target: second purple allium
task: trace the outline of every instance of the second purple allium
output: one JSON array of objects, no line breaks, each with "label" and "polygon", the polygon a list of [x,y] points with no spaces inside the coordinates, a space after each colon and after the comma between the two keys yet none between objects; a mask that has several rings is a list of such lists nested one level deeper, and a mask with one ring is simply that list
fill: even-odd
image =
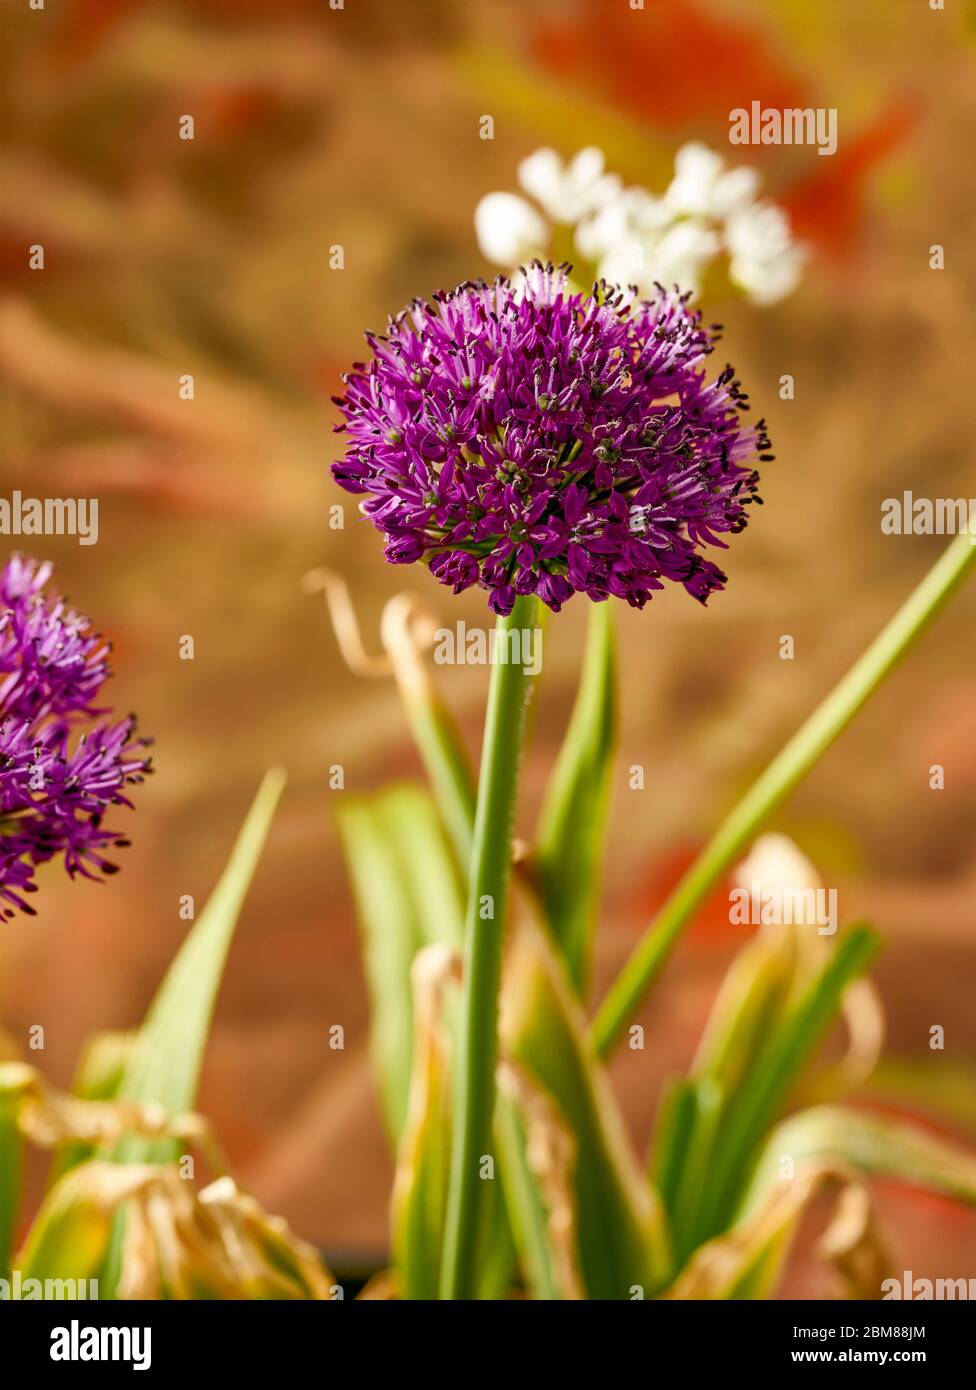
[{"label": "second purple allium", "polygon": [[24,895],[36,892],[35,868],[43,862],[61,857],[69,874],[96,878],[116,870],[103,851],[128,843],[102,822],[108,807],[130,804],[123,790],[150,770],[145,740],[135,738],[135,718],[113,722],[93,705],[108,674],[108,645],[62,600],[43,593],[52,566],[14,555],[0,574],[0,915],[11,917],[13,907],[32,913]]},{"label": "second purple allium", "polygon": [[347,394],[337,398],[349,439],[345,457],[333,465],[335,479],[345,490],[366,496],[360,508],[386,537],[385,557],[396,564],[424,560],[437,579],[458,591],[477,583],[488,589],[495,612],[510,613],[517,595],[536,594],[555,611],[577,591],[599,601],[614,595],[639,608],[670,579],[704,602],[726,576],[701,550],[744,528],[759,483],[754,463],[770,457],[762,420],[750,429],[741,420],[748,403],[730,366],[708,381],[704,363],[717,338],[677,292],[638,302],[617,288],[600,284],[592,295],[572,291],[563,269],[536,264],[520,282],[471,283],[411,305],[391,321],[386,336],[366,335],[373,357],[346,374]]}]

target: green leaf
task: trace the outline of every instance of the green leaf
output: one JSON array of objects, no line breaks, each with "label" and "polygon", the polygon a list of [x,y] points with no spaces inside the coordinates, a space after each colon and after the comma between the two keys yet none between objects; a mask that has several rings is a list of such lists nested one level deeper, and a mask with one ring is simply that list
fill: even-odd
[{"label": "green leaf", "polygon": [[527,1159],[528,1136],[525,1123],[515,1104],[499,1091],[496,1107],[494,1135],[500,1158],[500,1172],[509,1225],[525,1284],[532,1298],[549,1301],[563,1300],[565,1294],[559,1279],[556,1256],[550,1237],[550,1215],[540,1183],[530,1169]]},{"label": "green leaf", "polygon": [[806,776],[964,581],[976,562],[976,549],[967,533],[958,535],[880,633],[731,811],[679,883],[639,941],[604,998],[593,1024],[593,1034],[600,1055],[608,1054],[660,974],[686,926],[724,872]]},{"label": "green leaf", "polygon": [[23,1145],[17,1122],[17,1099],[0,1094],[0,1278],[8,1278],[10,1256],[15,1233],[22,1185]]},{"label": "green leaf", "polygon": [[599,876],[610,792],[617,719],[615,644],[610,603],[589,605],[589,627],[578,694],[565,739],[548,786],[537,833],[537,862],[543,902],[550,928],[567,965],[569,975],[581,995],[587,982],[600,883]]},{"label": "green leaf", "polygon": [[817,1106],[785,1119],[769,1136],[729,1232],[701,1247],[668,1296],[678,1298],[760,1298],[772,1295],[793,1236],[810,1201],[827,1186],[842,1188],[835,1220],[818,1245],[818,1252],[838,1266],[853,1298],[877,1298],[895,1267],[872,1217],[869,1191],[854,1174],[890,1178],[976,1206],[976,1152],[900,1121],[839,1106]]},{"label": "green leaf", "polygon": [[509,1061],[502,1061],[498,1070],[499,1100],[496,1112],[495,1141],[504,1156],[501,1172],[516,1248],[521,1252],[528,1291],[534,1299],[560,1300],[584,1298],[579,1252],[576,1184],[577,1141],[556,1102],[529,1074]]},{"label": "green leaf", "polygon": [[399,1144],[391,1207],[393,1256],[399,1276],[399,1295],[408,1300],[434,1300],[438,1295],[450,1148],[450,1076],[449,1045],[444,1016],[446,993],[457,973],[456,959],[441,946],[433,945],[419,952],[412,969],[415,1022],[415,1034],[408,1111]]},{"label": "green leaf", "polygon": [[872,928],[862,924],[849,928],[838,940],[822,971],[809,982],[794,1003],[786,1009],[736,1091],[727,1098],[725,1113],[714,1146],[714,1159],[707,1191],[703,1196],[695,1242],[710,1238],[728,1225],[755,1156],[755,1150],[789,1096],[790,1090],[839,1009],[840,1000],[846,986],[866,969],[878,948],[879,938]]},{"label": "green leaf", "polygon": [[[227,865],[205,909],[184,940],[148,1012],[117,1092],[119,1097],[160,1105],[172,1119],[190,1110],[194,1104],[202,1059],[222,972],[237,920],[261,853],[285,781],[283,772],[276,770],[266,774],[236,842]],[[179,1152],[179,1140],[148,1141],[129,1136],[116,1147],[115,1159],[127,1162],[168,1161]]]},{"label": "green leaf", "polygon": [[400,687],[402,704],[415,742],[425,767],[443,823],[451,842],[458,864],[466,868],[470,860],[473,837],[476,793],[469,763],[456,725],[450,712],[425,682],[417,689]]},{"label": "green leaf", "polygon": [[128,1066],[133,1057],[138,1034],[135,1030],[102,1031],[91,1036],[84,1047],[71,1087],[71,1093],[79,1099],[103,1101],[115,1098],[118,1094]]},{"label": "green leaf", "polygon": [[0,1278],[8,1278],[13,1242],[16,1236],[17,1219],[22,1190],[24,1146],[18,1123],[19,1111],[25,1089],[30,1085],[33,1074],[30,1068],[19,1062],[2,1062],[0,1066]]},{"label": "green leaf", "polygon": [[772,1131],[758,1160],[752,1179],[739,1207],[739,1219],[748,1220],[785,1184],[781,1176],[782,1159],[789,1157],[797,1174],[806,1166],[825,1161],[846,1165],[870,1176],[887,1177],[976,1206],[976,1152],[901,1121],[838,1106],[816,1106],[788,1118]]},{"label": "green leaf", "polygon": [[698,1242],[699,1214],[710,1190],[713,1151],[723,1124],[727,1098],[735,1099],[741,1087],[747,1086],[756,1058],[760,1056],[784,1005],[793,969],[791,953],[754,939],[737,954],[727,972],[705,1028],[693,1065],[691,1078],[676,1089],[665,1106],[662,1129],[657,1138],[654,1163],[663,1180],[661,1190],[670,1216],[676,1258],[681,1264]]},{"label": "green leaf", "polygon": [[347,865],[351,877],[361,937],[363,961],[370,998],[370,1041],[373,1065],[389,1136],[395,1145],[406,1118],[411,1068],[412,1036],[412,1010],[409,986],[410,967],[419,944],[419,931],[412,906],[404,887],[397,850],[388,835],[374,799],[347,798],[337,819]]},{"label": "green leaf", "polygon": [[702,1077],[691,1082],[692,1103],[687,1141],[681,1160],[680,1178],[674,1195],[671,1219],[675,1257],[678,1264],[682,1264],[696,1244],[696,1227],[703,1193],[707,1192],[712,1170],[713,1153],[723,1114],[724,1092],[720,1084],[712,1077]]},{"label": "green leaf", "polygon": [[661,1288],[669,1276],[670,1252],[663,1207],[655,1190],[640,1169],[608,1080],[586,1037],[586,1019],[547,934],[523,913],[518,916],[505,972],[502,994],[501,1043],[503,1056],[519,1065],[551,1096],[578,1142],[575,1182],[580,1264],[587,1297],[594,1299],[628,1299],[637,1285],[649,1296]]},{"label": "green leaf", "polygon": [[782,1013],[794,975],[794,954],[787,942],[768,944],[761,937],[750,941],[735,956],[726,973],[711,1011],[692,1066],[694,1076],[717,1079],[726,1094],[732,1095],[747,1081],[756,1059],[762,1052]]},{"label": "green leaf", "polygon": [[[184,940],[147,1013],[115,1094],[120,1098],[161,1105],[171,1119],[189,1111],[194,1104],[204,1052],[222,972],[236,925],[284,786],[285,774],[278,768],[265,774],[225,868],[204,910]],[[118,1164],[165,1163],[175,1161],[181,1148],[179,1139],[150,1140],[128,1135],[115,1145],[111,1157]],[[115,1218],[107,1256],[100,1275],[103,1297],[114,1297],[121,1271],[124,1219],[121,1213]],[[70,1180],[72,1174],[90,1170],[92,1163],[70,1170],[52,1192]]]},{"label": "green leaf", "polygon": [[669,1214],[673,1216],[685,1156],[690,1141],[697,1110],[697,1096],[695,1082],[679,1076],[666,1084],[663,1090],[653,1134],[653,1142],[649,1159],[649,1169],[652,1179]]},{"label": "green leaf", "polygon": [[388,1132],[394,1145],[400,1136],[407,1114],[413,1047],[413,1014],[410,974],[415,955],[425,945],[438,941],[455,948],[460,944],[463,907],[457,877],[434,806],[425,790],[402,784],[373,796],[346,799],[337,820],[355,897],[370,999],[371,1048]]},{"label": "green leaf", "polygon": [[[127,1066],[133,1055],[137,1034],[131,1031],[106,1031],[92,1036],[84,1048],[71,1088],[71,1093],[80,1100],[105,1101],[114,1099],[118,1094]],[[95,1156],[96,1147],[80,1141],[70,1141],[61,1145],[55,1153],[49,1183],[53,1183],[72,1167]]]},{"label": "green leaf", "polygon": [[145,1184],[147,1169],[143,1166],[126,1166],[104,1161],[91,1161],[73,1168],[53,1185],[47,1194],[32,1224],[19,1264],[23,1279],[87,1280],[98,1277],[109,1252],[119,1207]]}]

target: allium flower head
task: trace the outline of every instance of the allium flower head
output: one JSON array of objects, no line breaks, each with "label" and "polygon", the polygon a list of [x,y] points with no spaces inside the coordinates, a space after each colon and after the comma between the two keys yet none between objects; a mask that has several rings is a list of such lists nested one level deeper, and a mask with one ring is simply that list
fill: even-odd
[{"label": "allium flower head", "polygon": [[350,443],[332,472],[343,489],[366,496],[360,508],[386,537],[386,558],[397,564],[424,560],[438,579],[458,592],[477,582],[489,590],[493,610],[509,613],[517,594],[536,594],[555,611],[577,591],[599,601],[613,594],[639,608],[670,579],[703,602],[726,578],[702,550],[743,529],[758,486],[754,459],[769,447],[762,423],[747,429],[740,414],[749,407],[730,366],[709,380],[705,367],[717,337],[681,295],[658,289],[654,298],[641,302],[602,282],[591,295],[574,291],[563,269],[535,264],[518,282],[468,283],[427,303],[417,299],[390,322],[386,336],[366,335],[373,359],[346,374],[347,394],[337,398]]},{"label": "allium flower head", "polygon": [[108,673],[108,645],[63,600],[44,595],[52,566],[14,555],[0,575],[0,915],[11,917],[13,906],[32,913],[23,895],[35,892],[34,873],[37,865],[61,856],[69,874],[93,878],[116,871],[102,853],[108,846],[128,843],[102,824],[103,813],[112,805],[130,805],[123,789],[149,771],[145,740],[136,739],[134,717],[115,722],[98,718],[108,712],[94,705]]}]

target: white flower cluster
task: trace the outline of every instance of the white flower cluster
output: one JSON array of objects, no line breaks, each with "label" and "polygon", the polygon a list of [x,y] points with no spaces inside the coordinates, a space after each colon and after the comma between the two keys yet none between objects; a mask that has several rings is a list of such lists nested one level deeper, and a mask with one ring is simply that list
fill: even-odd
[{"label": "white flower cluster", "polygon": [[489,260],[508,268],[547,254],[553,225],[572,228],[577,252],[596,269],[597,276],[649,292],[654,282],[698,293],[704,269],[723,253],[729,257],[729,276],[754,303],[768,305],[785,297],[797,287],[808,255],[807,249],[793,240],[787,215],[775,202],[757,198],[760,176],[747,166],[728,170],[720,156],[701,143],[689,143],[677,151],[674,178],[662,197],[638,187],[625,188],[619,176],[606,172],[603,152],[593,146],[582,150],[565,164],[554,150],[541,148],[520,163],[517,181],[535,203],[513,193],[493,192],[482,198],[475,212],[476,235],[482,252]]}]

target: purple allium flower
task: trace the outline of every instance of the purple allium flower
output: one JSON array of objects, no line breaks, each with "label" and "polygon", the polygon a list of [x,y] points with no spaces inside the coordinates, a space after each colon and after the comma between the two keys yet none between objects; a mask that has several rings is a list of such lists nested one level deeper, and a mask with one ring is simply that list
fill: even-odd
[{"label": "purple allium flower", "polygon": [[640,608],[671,579],[703,603],[727,578],[701,551],[744,529],[759,479],[751,461],[771,459],[763,421],[748,429],[739,415],[749,407],[730,366],[709,381],[704,367],[717,335],[676,291],[640,302],[603,282],[590,295],[572,291],[563,268],[534,264],[521,282],[468,283],[427,303],[418,299],[392,320],[385,336],[366,334],[373,357],[345,374],[346,395],[337,398],[349,439],[345,457],[331,467],[339,485],[365,497],[360,509],[386,537],[386,558],[397,564],[424,559],[437,579],[457,592],[477,582],[489,590],[492,609],[507,614],[519,594],[536,594],[556,612],[576,591],[600,601],[613,594]]},{"label": "purple allium flower", "polygon": [[60,599],[43,594],[52,566],[14,555],[0,575],[0,916],[11,917],[13,907],[32,913],[23,895],[35,892],[34,871],[39,864],[61,856],[69,874],[93,878],[116,871],[102,851],[128,843],[101,823],[105,810],[112,805],[130,805],[123,788],[141,780],[150,769],[145,740],[136,738],[134,717],[115,722],[98,718],[108,712],[93,705],[108,674],[108,645]]}]

